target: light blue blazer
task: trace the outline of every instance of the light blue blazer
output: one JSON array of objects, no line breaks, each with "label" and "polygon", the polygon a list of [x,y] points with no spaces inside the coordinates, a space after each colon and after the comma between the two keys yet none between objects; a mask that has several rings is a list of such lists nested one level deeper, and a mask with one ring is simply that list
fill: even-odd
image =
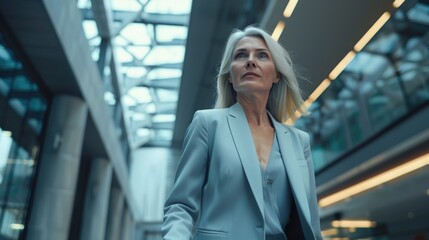
[{"label": "light blue blazer", "polygon": [[[240,104],[236,103],[229,108],[197,111],[186,133],[183,146],[183,151],[177,171],[174,185],[165,205],[164,221],[162,228],[163,239],[170,240],[261,240],[265,239],[264,228],[264,219],[263,192],[260,168],[250,129],[243,110]],[[322,239],[321,235],[315,187],[315,182],[308,134],[294,128],[279,123],[270,115],[277,135],[282,157],[293,194],[294,202],[290,220],[285,229],[289,240],[302,239]]]}]

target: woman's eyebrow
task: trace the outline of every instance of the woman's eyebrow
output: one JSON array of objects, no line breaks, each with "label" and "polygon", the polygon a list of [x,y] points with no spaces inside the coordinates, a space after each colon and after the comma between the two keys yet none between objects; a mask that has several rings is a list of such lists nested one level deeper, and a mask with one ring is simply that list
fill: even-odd
[{"label": "woman's eyebrow", "polygon": [[239,49],[235,49],[234,52],[245,52],[249,50],[246,48],[237,48]]},{"label": "woman's eyebrow", "polygon": [[[246,48],[239,48],[234,51],[235,52],[245,52],[250,51]],[[270,51],[266,48],[257,48],[259,49],[254,49],[259,52],[260,51],[265,51],[269,52]]]}]

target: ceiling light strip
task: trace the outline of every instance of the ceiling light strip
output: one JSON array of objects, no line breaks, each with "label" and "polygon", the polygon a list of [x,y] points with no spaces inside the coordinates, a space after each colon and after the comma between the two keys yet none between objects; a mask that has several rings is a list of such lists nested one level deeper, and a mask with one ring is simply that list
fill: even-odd
[{"label": "ceiling light strip", "polygon": [[352,61],[356,54],[354,51],[350,51],[337,65],[331,72],[329,75],[329,77],[331,80],[335,80],[342,71],[346,68],[348,64]]},{"label": "ceiling light strip", "polygon": [[279,41],[278,40],[282,33],[285,27],[285,23],[283,21],[279,21],[273,32],[271,36],[272,36],[272,37],[275,41]]},{"label": "ceiling light strip", "polygon": [[393,6],[396,8],[399,8],[404,2],[406,0],[396,0],[393,2]]},{"label": "ceiling light strip", "polygon": [[322,81],[322,82],[313,92],[308,98],[307,100],[312,102],[316,101],[319,96],[328,88],[331,83],[331,80],[327,78]]},{"label": "ceiling light strip", "polygon": [[298,2],[298,0],[289,0],[289,1],[283,13],[284,17],[287,18],[291,17],[292,14]]},{"label": "ceiling light strip", "polygon": [[[301,106],[300,108],[304,110],[304,111],[308,110],[311,105],[326,89],[330,84],[331,82],[331,80],[327,79],[325,79],[316,89],[304,102]],[[300,111],[296,110],[294,114],[295,114],[295,119],[301,118],[302,114]],[[293,125],[294,121],[289,117],[284,123],[287,125]]]},{"label": "ceiling light strip", "polygon": [[[309,108],[313,102],[308,99],[304,101],[300,107],[301,110],[295,110],[294,115],[295,120],[301,117],[304,112],[304,115]],[[290,116],[284,123],[288,125],[293,125],[294,121]],[[301,112],[302,110],[303,112],[303,113]]]},{"label": "ceiling light strip", "polygon": [[330,228],[332,229],[328,229],[321,231],[322,236],[325,237],[335,235],[339,234],[338,233],[338,229],[334,228]]},{"label": "ceiling light strip", "polygon": [[333,204],[341,201],[382,184],[402,176],[406,174],[419,169],[429,164],[429,153],[426,154],[408,162],[377,175],[361,182],[338,192],[323,198],[319,202],[319,207],[326,207]]},{"label": "ceiling light strip", "polygon": [[350,51],[337,65],[331,72],[329,75],[329,79],[325,79],[315,90],[309,97],[308,101],[314,102],[327,88],[330,84],[329,80],[335,80],[338,76],[347,66],[354,58],[357,52],[359,52],[369,41],[381,28],[388,20],[390,17],[390,13],[385,12],[368,31],[358,42],[354,47],[355,53],[354,51]]},{"label": "ceiling light strip", "polygon": [[365,46],[372,38],[381,28],[389,19],[391,15],[389,12],[385,12],[374,24],[365,34],[357,43],[354,47],[354,50],[357,52],[361,51]]},{"label": "ceiling light strip", "polygon": [[[335,80],[338,76],[347,66],[354,58],[357,52],[361,51],[372,38],[381,28],[388,21],[391,16],[389,12],[385,12],[374,24],[366,33],[357,43],[354,47],[354,51],[350,51],[337,65],[331,72],[329,75],[329,79],[324,79],[320,85],[316,88],[306,101],[308,106],[316,100],[327,88],[330,84],[329,80]],[[272,36],[277,42],[285,26],[283,21],[279,21],[274,31],[273,32]],[[293,11],[298,1],[299,0],[290,0],[284,11],[284,16],[288,18],[287,12],[288,14],[289,10],[291,15]],[[405,0],[395,0],[394,5],[399,7]],[[288,118],[287,124],[293,124],[292,120]],[[296,119],[302,116],[298,114]]]}]

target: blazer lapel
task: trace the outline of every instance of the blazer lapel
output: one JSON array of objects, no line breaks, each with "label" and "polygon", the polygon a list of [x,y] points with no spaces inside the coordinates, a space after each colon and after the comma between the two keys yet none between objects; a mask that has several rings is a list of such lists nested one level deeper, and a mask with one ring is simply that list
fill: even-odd
[{"label": "blazer lapel", "polygon": [[259,163],[254,145],[253,140],[249,126],[243,110],[240,104],[237,103],[230,107],[228,118],[228,122],[231,134],[240,159],[246,176],[248,181],[261,213],[264,218],[263,194],[262,189],[262,181]]},{"label": "blazer lapel", "polygon": [[300,212],[304,215],[305,221],[301,220],[302,225],[304,221],[309,227],[310,225],[310,210],[308,205],[308,201],[305,190],[304,182],[300,173],[301,171],[293,146],[291,134],[285,126],[278,122],[269,114],[272,120],[275,130],[276,131],[282,157],[291,187],[293,193],[295,198],[296,206],[298,208],[298,212]]}]

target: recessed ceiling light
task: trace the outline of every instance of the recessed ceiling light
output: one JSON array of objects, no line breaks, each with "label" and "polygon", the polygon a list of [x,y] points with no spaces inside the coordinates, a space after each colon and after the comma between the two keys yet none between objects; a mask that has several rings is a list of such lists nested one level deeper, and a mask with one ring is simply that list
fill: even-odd
[{"label": "recessed ceiling light", "polygon": [[340,228],[371,228],[376,226],[376,222],[367,220],[336,220],[331,222],[332,227]]},{"label": "recessed ceiling light", "polygon": [[3,131],[3,134],[7,137],[11,137],[12,136],[12,132],[10,131]]},{"label": "recessed ceiling light", "polygon": [[14,223],[10,224],[10,227],[15,230],[22,230],[24,229],[24,225],[19,223]]}]

